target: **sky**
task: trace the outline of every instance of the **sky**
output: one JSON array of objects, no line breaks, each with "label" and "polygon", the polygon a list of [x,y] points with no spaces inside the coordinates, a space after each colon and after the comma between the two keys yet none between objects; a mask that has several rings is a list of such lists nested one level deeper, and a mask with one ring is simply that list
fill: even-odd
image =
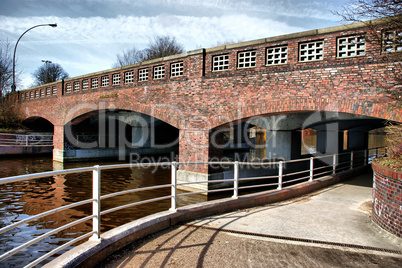
[{"label": "sky", "polygon": [[61,65],[71,78],[112,68],[118,54],[131,48],[144,49],[154,36],[166,35],[175,37],[177,42],[182,44],[186,51],[213,47],[227,41],[232,42],[246,41],[345,24],[338,16],[333,15],[332,11],[341,9],[349,0],[201,0],[0,0],[0,41],[10,42],[13,48],[19,37],[24,31],[35,25],[42,24],[57,23],[59,27],[39,27],[31,30],[23,36],[17,47],[17,69],[20,79],[17,89],[25,89],[33,84],[33,72],[43,64],[42,60],[47,60]]}]

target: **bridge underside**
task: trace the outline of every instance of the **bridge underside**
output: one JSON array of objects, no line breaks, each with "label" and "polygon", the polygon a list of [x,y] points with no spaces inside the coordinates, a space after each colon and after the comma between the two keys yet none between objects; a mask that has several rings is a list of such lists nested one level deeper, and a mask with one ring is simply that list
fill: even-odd
[{"label": "bridge underside", "polygon": [[136,112],[120,110],[109,111],[109,109],[87,113],[72,120],[63,127],[63,133],[59,134],[58,139],[63,134],[63,143],[60,149],[60,140],[58,149],[55,145],[54,154],[54,160],[62,162],[85,161],[100,159],[115,159],[121,161],[131,161],[138,160],[140,155],[169,154],[176,155],[178,152],[178,141],[179,131],[175,128],[158,119]]},{"label": "bridge underside", "polygon": [[[59,162],[92,160],[103,158],[112,158],[124,161],[140,162],[147,158],[153,161],[157,160],[156,155],[163,156],[165,161],[196,162],[219,161],[224,160],[245,162],[250,161],[282,161],[346,152],[353,150],[366,150],[369,146],[369,131],[383,127],[387,124],[386,120],[359,115],[333,112],[306,112],[288,113],[254,117],[231,122],[211,129],[178,129],[155,118],[141,113],[121,110],[102,110],[87,113],[72,120],[64,126],[55,126],[55,145],[53,155],[54,160]],[[178,175],[179,181],[191,182],[223,179],[233,177],[233,170],[229,170],[224,167],[215,167],[202,164],[180,165]],[[268,176],[278,170],[261,170],[245,168],[239,172],[245,176],[255,175]],[[205,185],[200,188],[209,187]],[[212,187],[222,187],[217,185]]]},{"label": "bridge underside", "polygon": [[[206,162],[210,160],[229,159],[248,157],[252,160],[296,159],[309,154],[322,155],[359,149],[368,149],[368,130],[383,126],[386,120],[402,122],[402,110],[392,94],[398,91],[397,75],[400,71],[402,52],[387,50],[386,61],[383,53],[384,45],[372,35],[387,29],[380,20],[374,32],[363,24],[359,24],[311,31],[208,49],[201,49],[186,53],[63,80],[19,92],[11,96],[21,107],[27,117],[42,116],[54,125],[54,159],[60,161],[69,160],[69,154],[76,153],[70,158],[89,157],[92,152],[110,151],[126,159],[129,153],[146,153],[140,151],[146,149],[176,152],[178,146],[179,162]],[[202,164],[180,165],[179,178],[185,180],[204,180],[226,175],[224,167],[215,168]],[[306,143],[307,133],[314,133],[314,147]],[[281,63],[268,60],[279,56]],[[361,50],[355,52],[357,39]],[[162,72],[155,77],[155,69]],[[155,147],[150,132],[155,136]],[[159,146],[158,137],[162,144],[167,146]]]}]

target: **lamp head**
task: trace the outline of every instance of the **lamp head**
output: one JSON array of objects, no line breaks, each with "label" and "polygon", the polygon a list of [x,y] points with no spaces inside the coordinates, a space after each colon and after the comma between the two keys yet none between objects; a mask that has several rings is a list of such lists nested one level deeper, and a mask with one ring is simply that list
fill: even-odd
[{"label": "lamp head", "polygon": [[49,24],[49,26],[53,27],[57,27],[57,23],[53,23],[55,24]]}]

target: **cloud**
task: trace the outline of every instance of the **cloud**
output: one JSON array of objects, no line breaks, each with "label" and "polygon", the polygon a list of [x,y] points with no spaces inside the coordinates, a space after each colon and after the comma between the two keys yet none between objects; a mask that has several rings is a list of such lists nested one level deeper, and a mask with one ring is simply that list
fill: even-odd
[{"label": "cloud", "polygon": [[[72,77],[110,68],[114,62],[118,53],[134,46],[140,49],[144,48],[155,35],[171,35],[188,50],[211,47],[228,40],[239,41],[246,41],[311,29],[337,25],[321,6],[322,2],[291,0],[280,1],[268,0],[191,0],[151,0],[143,1],[121,0],[88,0],[84,1],[72,0],[19,0],[5,0],[2,14],[9,10],[12,15],[0,15],[0,40],[8,40],[15,42],[24,31],[34,25],[48,23],[58,23],[58,28],[40,27],[32,30],[23,37],[18,47],[19,66],[24,72],[24,81],[31,80],[27,78],[42,64],[41,59],[47,59],[59,63]],[[326,7],[333,5],[331,0],[326,0]],[[34,16],[26,14],[38,14]]]},{"label": "cloud", "polygon": [[180,42],[184,43],[187,49],[194,49],[194,44],[205,46],[210,46],[224,37],[235,39],[243,38],[247,40],[300,31],[305,28],[299,27],[293,27],[281,22],[265,19],[256,18],[245,15],[226,15],[218,17],[199,17],[164,15],[149,17],[119,16],[115,18],[104,18],[100,17],[82,18],[56,17],[42,17],[14,18],[0,17],[1,22],[0,29],[0,37],[7,36],[17,38],[18,34],[35,24],[58,22],[58,27],[53,29],[49,27],[42,27],[34,29],[35,33],[28,33],[21,42],[32,45],[47,44],[80,44],[84,46],[88,45],[109,44],[130,44],[144,47],[154,35],[171,35],[176,37]]},{"label": "cloud", "polygon": [[328,15],[328,10],[333,10],[339,8],[341,4],[348,0],[319,0],[314,1],[292,0],[182,0],[80,0],[2,0],[2,8],[0,11],[0,15],[8,15],[21,17],[32,16],[33,13],[39,16],[48,16],[52,15],[60,17],[91,17],[95,16],[108,17],[115,17],[119,15],[128,16],[155,16],[167,13],[173,13],[178,15],[201,16],[219,16],[234,12],[241,13],[246,13],[251,16],[281,16],[312,19],[333,20],[336,18]]}]

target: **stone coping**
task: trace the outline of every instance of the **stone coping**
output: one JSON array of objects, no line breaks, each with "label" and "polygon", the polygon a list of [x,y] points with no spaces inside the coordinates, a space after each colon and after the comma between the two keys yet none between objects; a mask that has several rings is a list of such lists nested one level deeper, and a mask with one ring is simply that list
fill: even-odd
[{"label": "stone coping", "polygon": [[238,199],[228,198],[191,205],[180,208],[175,211],[167,211],[154,214],[126,224],[113,229],[101,235],[101,242],[95,241],[88,241],[70,250],[44,266],[45,268],[56,267],[93,267],[99,263],[105,258],[116,251],[146,236],[163,230],[175,225],[183,223],[200,218],[225,213],[239,209],[243,209],[277,202],[303,195],[327,187],[340,181],[360,174],[367,170],[367,166],[337,174],[323,177],[310,182],[305,182],[285,188],[281,190],[272,190],[238,197]]}]

